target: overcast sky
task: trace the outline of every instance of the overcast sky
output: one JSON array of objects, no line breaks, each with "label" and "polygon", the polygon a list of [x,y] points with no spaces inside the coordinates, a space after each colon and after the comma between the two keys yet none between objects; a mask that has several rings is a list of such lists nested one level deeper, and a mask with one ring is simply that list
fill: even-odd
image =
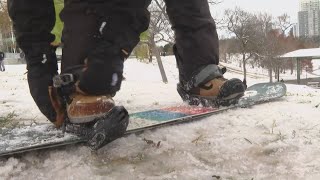
[{"label": "overcast sky", "polygon": [[[244,10],[254,13],[257,12],[265,12],[270,14],[274,17],[276,17],[286,13],[290,16],[290,22],[293,23],[297,23],[297,16],[299,9],[299,0],[220,0],[223,2],[218,5],[212,6],[211,8],[211,12],[212,16],[216,19],[221,19],[223,16],[223,12],[227,9],[233,9],[237,6]],[[229,33],[222,29],[218,29],[218,33],[220,36],[228,36]]]},{"label": "overcast sky", "polygon": [[286,13],[291,17],[291,22],[296,23],[297,21],[297,15],[299,8],[299,0],[220,0],[223,2],[222,3],[212,8],[211,7],[212,16],[214,16],[221,15],[225,9],[231,8],[232,9],[236,7],[237,6],[247,11],[254,12],[266,12],[271,14],[275,17],[280,15]]}]

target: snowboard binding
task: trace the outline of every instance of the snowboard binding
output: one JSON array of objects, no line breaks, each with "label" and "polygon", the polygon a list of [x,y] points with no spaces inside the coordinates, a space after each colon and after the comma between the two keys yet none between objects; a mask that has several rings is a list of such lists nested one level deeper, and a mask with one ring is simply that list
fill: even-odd
[{"label": "snowboard binding", "polygon": [[[95,117],[89,122],[72,122],[69,116],[65,120],[62,128],[63,132],[66,132],[74,134],[86,140],[88,145],[92,150],[96,150],[102,147],[112,141],[122,136],[126,131],[129,121],[129,116],[127,110],[122,106],[114,106],[106,112],[99,116]],[[70,96],[75,90],[75,79],[77,78],[72,75],[74,74],[62,74],[54,77],[54,86],[56,89],[62,102],[65,107],[73,101]],[[66,112],[67,108],[64,108]],[[64,114],[68,114],[67,112]]]},{"label": "snowboard binding", "polygon": [[179,83],[177,86],[177,90],[183,101],[188,103],[189,105],[193,106],[197,106],[201,105],[204,107],[213,107],[228,106],[237,104],[239,100],[244,94],[245,93],[240,93],[242,92],[233,95],[227,98],[222,98],[221,96],[213,97],[207,97],[196,95],[191,94],[186,91]]},{"label": "snowboard binding", "polygon": [[69,121],[66,121],[65,126],[65,132],[71,133],[81,137],[86,140],[89,147],[93,150],[97,150],[107,144],[124,135],[125,132],[129,123],[129,116],[127,110],[122,106],[115,106],[111,111],[107,113],[103,116],[98,118],[94,121],[89,123],[79,124],[70,123]]},{"label": "snowboard binding", "polygon": [[[180,82],[177,86],[177,90],[183,101],[187,102],[189,105],[193,105],[197,106],[201,104],[202,106],[207,107],[211,107],[228,106],[232,105],[237,104],[239,100],[244,94],[246,87],[245,83],[240,80],[235,78],[228,80],[223,78],[223,74],[227,71],[225,67],[221,68],[218,65],[211,64],[204,67],[187,81],[180,77]],[[206,91],[206,93],[201,94],[201,91]]]}]

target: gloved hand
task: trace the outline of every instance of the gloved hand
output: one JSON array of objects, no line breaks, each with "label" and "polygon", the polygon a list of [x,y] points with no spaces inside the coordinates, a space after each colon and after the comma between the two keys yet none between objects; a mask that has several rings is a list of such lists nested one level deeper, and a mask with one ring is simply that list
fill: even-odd
[{"label": "gloved hand", "polygon": [[57,61],[55,53],[55,48],[49,47],[45,49],[45,45],[40,44],[37,46],[32,46],[32,48],[24,48],[27,64],[28,76],[27,74],[29,89],[31,94],[35,102],[39,109],[51,122],[56,123],[57,117],[61,118],[61,115],[57,115],[50,98],[48,87],[53,85],[52,78],[58,74]]}]

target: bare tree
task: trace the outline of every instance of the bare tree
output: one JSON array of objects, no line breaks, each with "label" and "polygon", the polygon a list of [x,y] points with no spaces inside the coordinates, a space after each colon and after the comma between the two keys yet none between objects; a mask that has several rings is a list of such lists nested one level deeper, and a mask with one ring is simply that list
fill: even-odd
[{"label": "bare tree", "polygon": [[270,14],[257,14],[257,36],[256,41],[258,45],[257,52],[259,55],[262,64],[268,68],[270,81],[271,82],[273,81],[272,72],[275,72],[275,78],[279,79],[280,68],[286,64],[281,60],[280,60],[278,56],[286,52],[286,37],[285,33],[289,27],[291,27],[290,23],[287,20],[290,18],[286,15],[282,16],[279,16],[275,21]]},{"label": "bare tree", "polygon": [[166,6],[163,0],[154,0],[151,5],[150,4],[149,10],[151,14],[150,24],[149,28],[149,32],[154,38],[156,43],[163,41],[163,42],[172,43],[174,42],[174,34],[171,28],[169,18],[166,12]]},{"label": "bare tree", "polygon": [[267,67],[269,72],[270,82],[272,82],[272,61],[273,61],[272,57],[273,57],[272,53],[274,45],[272,40],[270,39],[269,38],[269,33],[272,29],[273,24],[272,20],[273,20],[272,16],[266,13],[262,14],[261,12],[260,14],[256,15],[257,19],[257,24],[256,29],[257,33],[256,38],[255,40],[258,46],[256,53],[257,53],[257,57],[259,58],[260,62],[259,62],[263,67]]},{"label": "bare tree", "polygon": [[7,4],[6,0],[0,0],[0,8],[1,10],[8,9],[6,8]]},{"label": "bare tree", "polygon": [[275,23],[276,27],[280,29],[282,34],[284,35],[293,25],[294,24],[290,22],[290,17],[289,15],[285,13],[285,14],[282,15],[277,17],[276,21]]},{"label": "bare tree", "polygon": [[163,82],[166,83],[168,82],[162,62],[159,48],[157,47],[157,43],[161,41],[169,42],[173,42],[173,33],[171,29],[170,28],[170,23],[167,15],[165,11],[165,3],[162,1],[158,0],[154,0],[151,4],[149,8],[151,15],[149,29],[149,39],[148,44],[150,48],[152,53],[151,53],[150,57],[152,60],[152,54],[154,54],[157,60]]},{"label": "bare tree", "polygon": [[[7,5],[5,0],[0,0],[0,34],[2,38],[1,46],[5,51],[10,52],[10,51],[14,52],[16,48],[15,46],[14,35],[12,29],[12,24],[10,19],[8,13]],[[3,41],[3,39],[11,39],[11,41]]]},{"label": "bare tree", "polygon": [[[279,73],[280,67],[284,65],[283,61],[281,61],[278,57],[285,52],[285,32],[292,26],[289,22],[289,16],[285,15],[279,16],[275,22],[273,17],[267,13],[253,14],[244,11],[238,8],[234,10],[227,10],[225,13],[227,20],[227,28],[231,33],[235,35],[236,39],[239,41],[240,51],[242,55],[242,62],[244,74],[244,79],[246,79],[246,65],[248,60],[251,60],[251,64],[253,67],[253,63],[258,63],[263,66],[268,68],[270,80],[271,83],[273,80],[272,75],[274,70],[275,74],[279,81]],[[252,62],[253,58],[254,62]]]},{"label": "bare tree", "polygon": [[241,62],[243,67],[244,75],[244,81],[246,78],[246,71],[247,73],[246,66],[247,60],[251,58],[254,54],[253,48],[255,45],[254,46],[255,30],[255,18],[252,14],[242,10],[238,7],[233,10],[229,9],[225,11],[226,25],[227,29],[234,35],[239,42],[240,48],[240,52],[242,55],[242,60]]},{"label": "bare tree", "polygon": [[[150,22],[149,31],[152,36],[152,33],[156,43],[163,41],[164,42],[170,43],[174,43],[174,32],[172,31],[170,23],[169,18],[166,12],[166,6],[163,0],[153,0],[149,8],[149,10],[151,14],[151,18]],[[216,5],[221,3],[223,1],[219,0],[208,0],[209,5]]]}]

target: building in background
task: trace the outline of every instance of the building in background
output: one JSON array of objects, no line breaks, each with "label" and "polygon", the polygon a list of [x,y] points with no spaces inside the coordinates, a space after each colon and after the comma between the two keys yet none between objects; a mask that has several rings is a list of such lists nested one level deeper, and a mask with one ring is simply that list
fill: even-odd
[{"label": "building in background", "polygon": [[297,31],[299,36],[302,37],[309,37],[320,36],[320,0],[300,0],[300,6],[298,14],[298,22]]},{"label": "building in background", "polygon": [[299,23],[294,23],[292,27],[292,33],[294,37],[299,37],[299,32],[298,29],[299,31],[298,24]]}]

